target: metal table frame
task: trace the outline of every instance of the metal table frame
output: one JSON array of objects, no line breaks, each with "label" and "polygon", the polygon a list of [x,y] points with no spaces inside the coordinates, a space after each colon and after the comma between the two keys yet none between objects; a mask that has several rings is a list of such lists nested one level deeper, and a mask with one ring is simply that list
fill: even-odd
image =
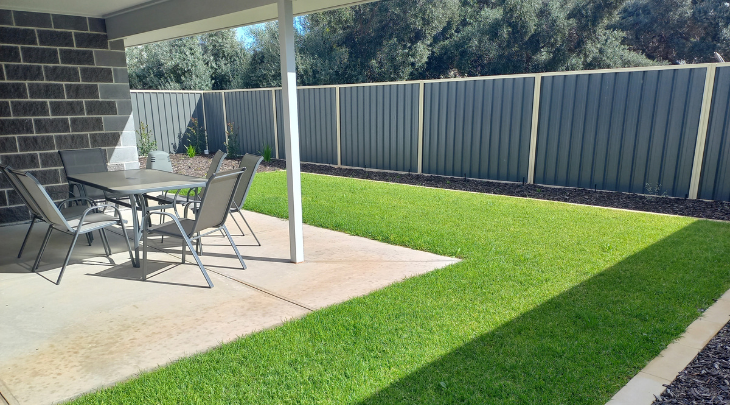
[{"label": "metal table frame", "polygon": [[[133,244],[135,258],[133,262],[133,267],[140,267],[139,247],[144,229],[140,224],[141,221],[137,211],[141,211],[141,218],[144,218],[147,212],[161,209],[174,208],[174,204],[166,204],[149,207],[146,203],[145,194],[155,192],[179,189],[205,187],[207,179],[171,173],[152,169],[136,169],[134,170],[116,171],[80,174],[67,176],[68,180],[103,190],[110,193],[116,193],[129,196],[130,206],[132,210]],[[138,210],[137,204],[141,205]]]}]

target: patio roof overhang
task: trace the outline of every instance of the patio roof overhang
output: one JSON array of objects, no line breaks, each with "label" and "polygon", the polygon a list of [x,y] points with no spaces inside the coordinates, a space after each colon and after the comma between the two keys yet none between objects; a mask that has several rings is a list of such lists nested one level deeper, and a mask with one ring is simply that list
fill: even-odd
[{"label": "patio roof overhang", "polygon": [[126,47],[137,45],[274,20],[280,20],[279,29],[281,64],[283,117],[285,141],[288,192],[290,252],[291,262],[298,263],[304,261],[303,246],[298,114],[297,109],[293,16],[343,7],[376,0],[207,0],[203,2],[198,0],[0,0],[0,9],[105,18],[109,40],[123,39]]},{"label": "patio roof overhang", "polygon": [[[0,0],[0,8],[23,11],[76,15],[91,17],[106,18],[108,39],[124,39],[126,46],[133,46],[229,28],[276,20],[278,17],[277,0],[192,0],[39,0]],[[293,15],[301,15],[368,2],[374,0],[294,0],[293,5]]]}]

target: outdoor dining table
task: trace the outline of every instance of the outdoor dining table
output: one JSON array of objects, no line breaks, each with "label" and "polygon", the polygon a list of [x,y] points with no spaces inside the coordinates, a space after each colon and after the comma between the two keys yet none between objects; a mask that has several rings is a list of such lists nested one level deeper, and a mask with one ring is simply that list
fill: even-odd
[{"label": "outdoor dining table", "polygon": [[168,208],[172,208],[174,204],[164,204],[148,207],[144,194],[155,192],[189,188],[205,187],[206,179],[183,175],[151,169],[137,169],[132,170],[102,172],[79,174],[67,176],[68,180],[92,187],[100,189],[106,192],[129,196],[129,204],[132,211],[133,247],[135,252],[134,267],[140,267],[139,248],[143,230],[140,219],[137,211],[141,212],[142,220],[148,211]]}]

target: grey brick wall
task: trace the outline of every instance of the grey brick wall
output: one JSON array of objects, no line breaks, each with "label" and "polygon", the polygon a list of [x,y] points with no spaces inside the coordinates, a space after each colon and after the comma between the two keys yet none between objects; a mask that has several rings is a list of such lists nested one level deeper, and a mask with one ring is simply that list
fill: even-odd
[{"label": "grey brick wall", "polygon": [[[68,190],[63,169],[57,151],[65,149],[104,148],[107,152],[110,170],[138,168],[136,141],[131,113],[131,99],[123,44],[119,41],[107,41],[104,20],[85,17],[0,10],[0,161],[17,169],[29,170],[42,182],[53,199],[66,199]],[[0,177],[0,225],[29,219],[29,213],[6,179]]]}]

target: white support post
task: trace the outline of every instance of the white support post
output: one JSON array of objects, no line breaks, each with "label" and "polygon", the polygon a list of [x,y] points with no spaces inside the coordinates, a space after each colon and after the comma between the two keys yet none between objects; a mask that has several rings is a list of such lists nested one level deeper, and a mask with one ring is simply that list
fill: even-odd
[{"label": "white support post", "polygon": [[290,248],[290,260],[295,263],[304,262],[303,241],[301,188],[300,159],[298,114],[296,84],[294,30],[292,0],[277,0],[278,8],[278,21],[280,48],[282,84],[282,99],[283,127],[285,138],[286,162],[288,194]]},{"label": "white support post", "polygon": [[275,157],[277,159],[281,158],[279,155],[278,132],[277,119],[276,100],[275,91],[273,88],[271,91],[272,102],[273,120],[274,139]]},{"label": "white support post", "polygon": [[708,66],[707,70],[700,116],[699,126],[696,141],[696,145],[690,181],[690,185],[688,198],[695,199],[698,197],[699,187],[704,156],[707,132],[709,124],[709,118],[714,88],[716,66],[713,64]]},{"label": "white support post", "polygon": [[541,78],[542,76],[538,74],[534,76],[535,82],[534,81],[533,104],[532,119],[530,143],[528,161],[528,169],[527,184],[534,184],[537,139],[540,102]]}]

